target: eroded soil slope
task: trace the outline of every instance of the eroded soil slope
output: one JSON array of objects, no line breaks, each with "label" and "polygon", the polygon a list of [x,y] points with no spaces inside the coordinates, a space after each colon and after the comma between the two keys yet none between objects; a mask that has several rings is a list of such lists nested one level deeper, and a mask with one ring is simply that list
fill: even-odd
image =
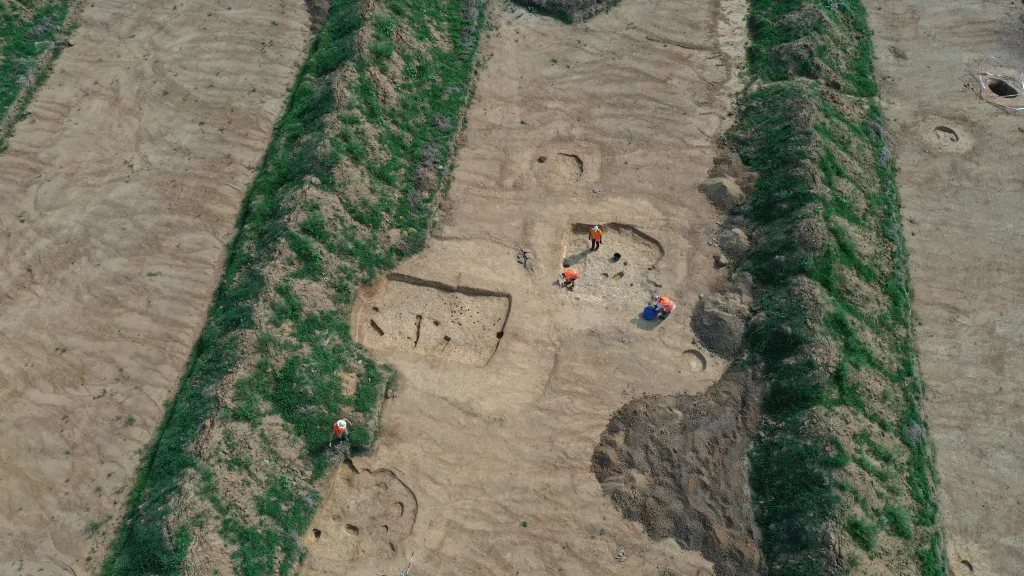
[{"label": "eroded soil slope", "polygon": [[876,60],[894,151],[900,168],[899,179],[915,291],[921,371],[929,387],[926,406],[937,453],[940,501],[952,571],[956,574],[1020,575],[1024,561],[1024,443],[1024,291],[1024,271],[1019,264],[1024,245],[1021,216],[1024,211],[1019,144],[1024,130],[1024,118],[1006,113],[978,98],[978,81],[969,72],[986,54],[1013,61],[1024,60],[1024,35],[1019,4],[975,1],[867,1],[875,34]]},{"label": "eroded soil slope", "polygon": [[[311,551],[300,571],[307,574],[395,573],[413,560],[416,573],[513,574],[712,574],[712,564],[670,539],[650,540],[641,524],[624,519],[590,470],[593,452],[610,419],[621,406],[646,394],[700,393],[721,375],[727,362],[697,348],[688,320],[699,295],[725,274],[711,259],[719,251],[709,245],[720,217],[697,187],[712,166],[716,137],[724,127],[730,107],[726,86],[733,64],[719,50],[718,26],[728,18],[714,1],[624,3],[576,28],[514,8],[495,10],[489,20],[497,28],[482,42],[484,62],[446,211],[426,250],[397,268],[408,277],[493,295],[458,300],[466,319],[449,333],[448,350],[417,350],[412,319],[439,329],[463,320],[445,305],[449,294],[391,298],[405,293],[386,279],[362,295],[353,309],[353,337],[370,344],[384,337],[370,323],[398,306],[407,312],[405,345],[377,346],[374,354],[402,374],[395,398],[385,405],[383,433],[374,453],[340,469],[320,492],[328,495],[302,542]],[[508,294],[508,319],[499,338],[490,323],[478,338],[499,339],[492,358],[450,362],[452,348],[468,349],[465,338],[494,294]],[[670,295],[680,304],[668,321],[650,325],[637,318],[652,289]],[[572,292],[556,287],[556,278],[568,258],[584,269],[584,276]],[[388,502],[367,513],[348,509],[343,493],[360,500],[368,489]],[[590,254],[582,223],[606,223],[605,244]]]},{"label": "eroded soil slope", "polygon": [[78,30],[0,157],[0,484],[0,554],[2,570],[55,573],[63,567],[83,575],[96,565],[137,466],[137,456],[161,421],[164,403],[173,393],[220,273],[225,243],[231,238],[237,209],[305,51],[309,20],[302,2],[205,1],[123,3],[99,0],[87,4]]}]

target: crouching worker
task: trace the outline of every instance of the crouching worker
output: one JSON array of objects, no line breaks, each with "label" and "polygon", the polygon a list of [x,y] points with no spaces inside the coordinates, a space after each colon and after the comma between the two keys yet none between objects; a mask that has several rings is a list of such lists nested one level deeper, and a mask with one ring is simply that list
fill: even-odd
[{"label": "crouching worker", "polygon": [[655,295],[652,302],[654,306],[659,318],[664,319],[676,308],[676,303],[672,300],[664,296]]},{"label": "crouching worker", "polygon": [[349,437],[347,421],[344,419],[340,419],[333,424],[333,432],[329,444],[329,448],[333,447],[333,442],[336,440],[343,442],[347,441]]},{"label": "crouching worker", "polygon": [[561,286],[571,290],[574,288],[575,281],[579,278],[579,272],[573,268],[568,268],[560,274],[560,282]]}]

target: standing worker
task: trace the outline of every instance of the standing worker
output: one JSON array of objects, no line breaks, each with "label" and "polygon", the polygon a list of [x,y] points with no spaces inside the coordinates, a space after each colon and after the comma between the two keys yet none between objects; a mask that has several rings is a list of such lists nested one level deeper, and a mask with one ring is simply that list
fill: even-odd
[{"label": "standing worker", "polygon": [[344,419],[340,419],[333,424],[333,432],[329,444],[329,448],[333,447],[333,443],[337,438],[344,442],[348,440],[348,432],[347,421]]},{"label": "standing worker", "polygon": [[589,238],[591,241],[591,251],[594,251],[598,250],[602,241],[603,232],[598,225],[594,225],[589,232]]},{"label": "standing worker", "polygon": [[580,274],[575,268],[569,268],[561,273],[560,278],[561,287],[562,286],[570,290],[574,288],[575,281],[579,278]]},{"label": "standing worker", "polygon": [[676,308],[675,302],[665,296],[655,295],[652,301],[652,305],[654,305],[659,318],[664,319]]}]

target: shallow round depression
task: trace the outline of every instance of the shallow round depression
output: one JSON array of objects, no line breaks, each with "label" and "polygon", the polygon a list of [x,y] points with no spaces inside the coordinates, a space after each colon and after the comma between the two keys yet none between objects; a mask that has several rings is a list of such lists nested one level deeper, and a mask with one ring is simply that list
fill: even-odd
[{"label": "shallow round depression", "polygon": [[701,372],[706,369],[707,363],[705,356],[699,351],[694,349],[690,349],[683,352],[684,366],[688,368],[691,372]]}]

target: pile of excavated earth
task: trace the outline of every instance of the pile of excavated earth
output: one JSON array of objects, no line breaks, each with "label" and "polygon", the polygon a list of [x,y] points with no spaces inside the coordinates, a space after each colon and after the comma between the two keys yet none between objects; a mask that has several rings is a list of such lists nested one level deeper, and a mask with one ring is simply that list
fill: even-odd
[{"label": "pile of excavated earth", "polygon": [[[111,1],[0,2],[0,565],[6,573],[185,574],[1011,574],[1024,562],[1012,367],[1022,305],[1012,290],[986,289],[979,304],[965,295],[992,272],[967,264],[954,245],[937,251],[946,229],[992,221],[1013,237],[1013,210],[990,212],[970,181],[980,179],[1001,205],[1020,186],[1002,167],[1013,162],[976,143],[1012,124],[1012,87],[995,77],[968,78],[956,111],[919,112],[911,59],[956,76],[957,50],[932,52],[916,27],[963,22],[979,39],[1019,32],[1019,15],[982,4],[810,0],[482,0],[197,1],[127,6]],[[963,45],[980,62],[998,62],[1014,86],[1016,45],[981,61],[988,44]],[[999,375],[967,359],[966,340],[991,343]],[[1002,402],[999,419],[958,383],[971,380]],[[942,172],[956,191],[941,211],[922,189],[946,189],[929,174]],[[654,294],[673,298],[675,312],[651,321],[643,314]],[[1010,246],[995,265],[1000,283],[1012,280]],[[915,315],[911,271],[925,302]],[[580,275],[570,288],[558,275],[570,266]],[[341,440],[331,426],[343,418],[350,428]],[[595,224],[604,242],[593,247],[588,234]]]}]

